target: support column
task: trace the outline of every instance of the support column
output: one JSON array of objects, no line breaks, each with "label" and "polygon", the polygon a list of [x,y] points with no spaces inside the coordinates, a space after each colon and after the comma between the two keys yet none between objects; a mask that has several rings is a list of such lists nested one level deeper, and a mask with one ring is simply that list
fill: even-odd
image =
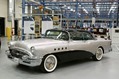
[{"label": "support column", "polygon": [[118,0],[117,5],[118,9],[117,7],[117,27],[119,27],[119,22],[118,24],[119,20],[119,0]]},{"label": "support column", "polygon": [[96,0],[93,0],[93,11],[92,24],[93,28],[95,26],[96,16]]},{"label": "support column", "polygon": [[80,28],[83,28],[83,18],[84,20],[83,8],[81,7],[83,7],[80,1],[81,9],[81,19],[80,24]]},{"label": "support column", "polygon": [[78,10],[79,4],[78,0],[76,0],[76,8],[75,13],[76,11],[75,22],[75,27],[77,27],[77,21],[78,17],[77,19],[78,15]]},{"label": "support column", "polygon": [[25,8],[25,0],[22,0],[22,40],[24,40],[24,20]]}]

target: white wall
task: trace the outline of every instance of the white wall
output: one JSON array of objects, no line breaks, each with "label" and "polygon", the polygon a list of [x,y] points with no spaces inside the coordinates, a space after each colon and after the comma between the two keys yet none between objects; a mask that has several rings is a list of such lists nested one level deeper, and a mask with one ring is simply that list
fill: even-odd
[{"label": "white wall", "polygon": [[[5,19],[5,27],[9,27],[10,26],[11,28],[12,24],[10,21],[9,23],[7,19],[8,15],[8,0],[0,0],[0,17],[4,17]],[[22,3],[21,5],[22,1],[23,0],[14,0],[16,1],[15,5],[16,3],[15,8],[16,13],[15,11],[16,14],[16,17],[14,18],[19,19],[21,18],[22,8]],[[21,19],[19,22],[19,27],[21,27]],[[5,31],[5,33],[6,33],[6,32]]]},{"label": "white wall", "polygon": [[118,32],[114,32],[118,30],[119,31],[119,28],[112,28],[110,29],[110,33],[111,39],[113,44],[119,44],[119,32]]},{"label": "white wall", "polygon": [[4,17],[5,19],[5,27],[11,26],[11,22],[8,22],[7,19],[7,14],[8,8],[7,10],[8,6],[7,1],[9,0],[0,0],[0,17]]},{"label": "white wall", "polygon": [[19,20],[19,25],[18,25],[21,29],[22,25],[22,0],[15,0],[15,18]]},{"label": "white wall", "polygon": [[15,18],[20,19],[22,18],[22,0],[15,0]]}]

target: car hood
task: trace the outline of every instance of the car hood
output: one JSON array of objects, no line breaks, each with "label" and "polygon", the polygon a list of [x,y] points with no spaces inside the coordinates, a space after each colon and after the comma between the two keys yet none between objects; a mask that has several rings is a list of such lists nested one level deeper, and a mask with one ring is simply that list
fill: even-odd
[{"label": "car hood", "polygon": [[56,44],[65,42],[61,40],[48,39],[42,38],[40,39],[35,39],[22,41],[19,41],[15,43],[15,47],[26,48],[24,49],[31,48],[33,46],[47,45]]}]

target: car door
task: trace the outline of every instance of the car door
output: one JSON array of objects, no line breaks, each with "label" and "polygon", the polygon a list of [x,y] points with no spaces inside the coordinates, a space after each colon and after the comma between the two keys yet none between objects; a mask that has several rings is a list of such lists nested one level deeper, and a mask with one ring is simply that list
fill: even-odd
[{"label": "car door", "polygon": [[92,52],[92,47],[94,47],[90,45],[92,44],[94,39],[93,39],[92,35],[89,34],[91,33],[86,32],[82,32],[78,33],[79,32],[76,33],[72,36],[71,34],[71,39],[69,43],[69,51],[72,51],[75,55],[76,53],[76,57],[83,58],[85,58],[93,55],[94,54],[90,52]]},{"label": "car door", "polygon": [[73,32],[75,33],[71,33],[70,37],[71,35],[69,43],[69,49],[70,51],[81,50],[85,50],[87,48],[86,45],[87,47],[86,40],[84,40],[83,32],[77,33],[79,32]]},{"label": "car door", "polygon": [[83,32],[83,40],[86,45],[86,46],[85,50],[90,52],[94,53],[97,47],[97,42],[95,38],[93,37],[91,33],[87,32]]}]

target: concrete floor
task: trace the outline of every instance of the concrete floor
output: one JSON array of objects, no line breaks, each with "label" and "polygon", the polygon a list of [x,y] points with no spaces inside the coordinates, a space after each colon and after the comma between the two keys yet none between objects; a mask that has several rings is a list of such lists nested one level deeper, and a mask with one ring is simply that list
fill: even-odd
[{"label": "concrete floor", "polygon": [[119,51],[117,50],[116,49],[114,45],[113,46],[113,52],[111,52],[107,54],[105,54],[102,60],[97,62],[98,61],[92,61],[91,59],[79,60],[62,64],[60,64],[54,72],[50,73],[43,73],[38,70],[37,70],[34,68],[27,67],[23,66],[19,66],[13,62],[7,59],[7,56],[5,54],[5,50],[9,48],[7,48],[7,43],[6,38],[2,38],[2,47],[0,51],[0,79],[119,79]]}]

